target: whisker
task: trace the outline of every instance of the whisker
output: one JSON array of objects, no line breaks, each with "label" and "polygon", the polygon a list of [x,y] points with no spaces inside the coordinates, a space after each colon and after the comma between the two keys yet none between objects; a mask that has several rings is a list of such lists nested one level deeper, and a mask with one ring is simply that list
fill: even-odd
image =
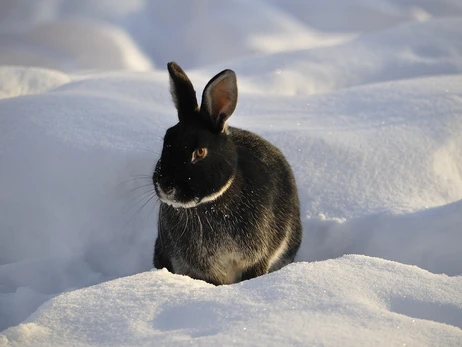
[{"label": "whisker", "polygon": [[147,184],[133,188],[125,192],[120,194],[121,195],[117,197],[120,198],[121,198],[125,197],[130,194],[136,191],[137,190],[148,187],[151,187],[152,189],[148,191],[150,191],[154,192],[155,191],[152,183],[148,184]]},{"label": "whisker", "polygon": [[139,175],[123,181],[115,185],[118,186],[119,186],[123,184],[137,180],[145,179],[149,179],[152,180],[152,175]]},{"label": "whisker", "polygon": [[160,152],[156,152],[152,150],[144,148],[138,147],[133,147],[133,149],[137,150],[141,150],[152,153],[158,155],[160,155]]},{"label": "whisker", "polygon": [[148,190],[150,191],[146,191],[138,195],[131,199],[130,200],[127,204],[128,206],[125,210],[121,211],[121,212],[125,214],[126,213],[131,209],[135,207],[136,205],[140,203],[146,198],[152,195],[155,196],[157,196],[154,190]]},{"label": "whisker", "polygon": [[143,203],[143,205],[139,208],[138,209],[135,213],[127,220],[122,228],[123,231],[131,222],[132,222],[135,217],[138,217],[143,208],[151,201],[157,196],[154,193],[147,201]]},{"label": "whisker", "polygon": [[149,212],[145,218],[144,219],[141,225],[141,230],[143,230],[145,226],[146,223],[150,217],[152,213],[155,209],[155,206],[152,206]]},{"label": "whisker", "polygon": [[155,195],[151,196],[138,210],[137,213],[139,214],[144,207],[157,196]]},{"label": "whisker", "polygon": [[198,219],[200,227],[201,243],[201,249],[202,249],[203,233],[203,225],[199,214],[196,210],[196,215]]},{"label": "whisker", "polygon": [[179,241],[186,232],[187,228],[189,224],[189,213],[188,209],[184,210],[186,211],[186,223],[185,223],[183,231],[178,238]]}]

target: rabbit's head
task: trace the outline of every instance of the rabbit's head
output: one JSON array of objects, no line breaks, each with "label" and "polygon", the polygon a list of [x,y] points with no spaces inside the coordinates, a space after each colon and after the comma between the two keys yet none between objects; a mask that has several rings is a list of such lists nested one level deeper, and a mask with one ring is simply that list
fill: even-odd
[{"label": "rabbit's head", "polygon": [[156,192],[161,201],[174,207],[189,208],[215,200],[225,193],[232,184],[235,175],[237,159],[236,149],[226,130],[226,122],[233,112],[237,103],[237,86],[235,73],[229,69],[223,71],[210,80],[203,92],[201,108],[198,107],[195,91],[190,80],[181,67],[171,61],[168,65],[172,98],[177,109],[179,122],[174,126],[168,129],[165,135],[161,157],[156,166],[153,177],[153,181]]}]

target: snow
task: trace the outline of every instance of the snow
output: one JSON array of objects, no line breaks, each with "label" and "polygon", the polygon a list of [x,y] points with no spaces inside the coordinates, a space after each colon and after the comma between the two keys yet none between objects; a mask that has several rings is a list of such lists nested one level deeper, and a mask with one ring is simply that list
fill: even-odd
[{"label": "snow", "polygon": [[61,72],[49,70],[41,68],[31,67],[26,70],[22,67],[0,66],[0,99],[30,94],[37,94],[46,92],[69,82],[70,82],[69,76]]},{"label": "snow", "polygon": [[456,345],[461,341],[462,315],[462,302],[458,289],[462,284],[462,278],[435,275],[418,268],[364,256],[355,255],[316,263],[297,263],[254,281],[246,281],[235,285],[218,287],[183,276],[173,276],[165,270],[146,272],[64,294],[47,302],[24,323],[17,328],[5,331],[9,343],[23,346],[104,345],[136,345],[140,346],[163,345],[293,345],[330,345],[357,346],[359,335],[364,345]]},{"label": "snow", "polygon": [[[336,346],[381,345],[385,346],[462,345],[462,136],[462,6],[459,1],[370,0],[338,1],[190,1],[180,11],[178,2],[45,0],[38,3],[23,0],[0,3],[0,256],[0,346],[127,345],[323,345]],[[205,83],[224,67],[236,70],[240,89],[239,104],[229,124],[255,131],[279,146],[293,167],[300,193],[304,239],[295,263],[274,273],[233,285],[216,287],[162,270],[150,270],[159,203],[153,196],[150,176],[160,152],[164,131],[176,121],[165,64],[174,59],[189,73],[199,96]]]}]

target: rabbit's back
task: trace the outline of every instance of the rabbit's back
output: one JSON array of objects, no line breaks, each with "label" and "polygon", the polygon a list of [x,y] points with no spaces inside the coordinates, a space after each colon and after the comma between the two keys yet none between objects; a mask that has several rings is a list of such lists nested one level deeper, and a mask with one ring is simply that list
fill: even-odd
[{"label": "rabbit's back", "polygon": [[238,167],[244,177],[251,194],[246,198],[242,198],[241,202],[250,205],[252,210],[258,212],[260,224],[266,226],[257,231],[266,239],[262,242],[270,244],[269,259],[270,271],[276,270],[293,261],[302,239],[302,229],[300,217],[300,207],[295,179],[291,168],[285,157],[278,148],[263,138],[251,132],[236,128],[230,128],[230,134],[237,148],[238,154]]},{"label": "rabbit's back", "polygon": [[[290,202],[298,204],[298,199],[295,181],[291,168],[284,156],[278,148],[263,138],[252,132],[237,128],[229,127],[228,130],[238,153],[238,166],[245,174],[245,178],[252,181],[255,185],[268,184],[278,184],[275,190],[284,189],[287,196],[294,196],[294,201]],[[272,190],[268,189],[268,193]]]}]

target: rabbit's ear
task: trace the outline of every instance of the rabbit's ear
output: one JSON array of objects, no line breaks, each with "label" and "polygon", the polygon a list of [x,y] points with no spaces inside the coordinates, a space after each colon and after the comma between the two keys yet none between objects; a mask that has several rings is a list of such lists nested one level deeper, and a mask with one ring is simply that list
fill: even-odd
[{"label": "rabbit's ear", "polygon": [[203,92],[201,108],[201,111],[210,117],[213,121],[216,127],[220,132],[224,131],[227,119],[231,116],[235,109],[238,97],[238,93],[236,75],[234,71],[230,70],[224,70],[209,81]]},{"label": "rabbit's ear", "polygon": [[187,115],[194,111],[198,109],[196,94],[192,84],[190,80],[186,74],[180,66],[174,62],[169,62],[167,65],[170,77],[170,91],[176,108],[178,112],[178,116],[180,121],[184,120]]}]

